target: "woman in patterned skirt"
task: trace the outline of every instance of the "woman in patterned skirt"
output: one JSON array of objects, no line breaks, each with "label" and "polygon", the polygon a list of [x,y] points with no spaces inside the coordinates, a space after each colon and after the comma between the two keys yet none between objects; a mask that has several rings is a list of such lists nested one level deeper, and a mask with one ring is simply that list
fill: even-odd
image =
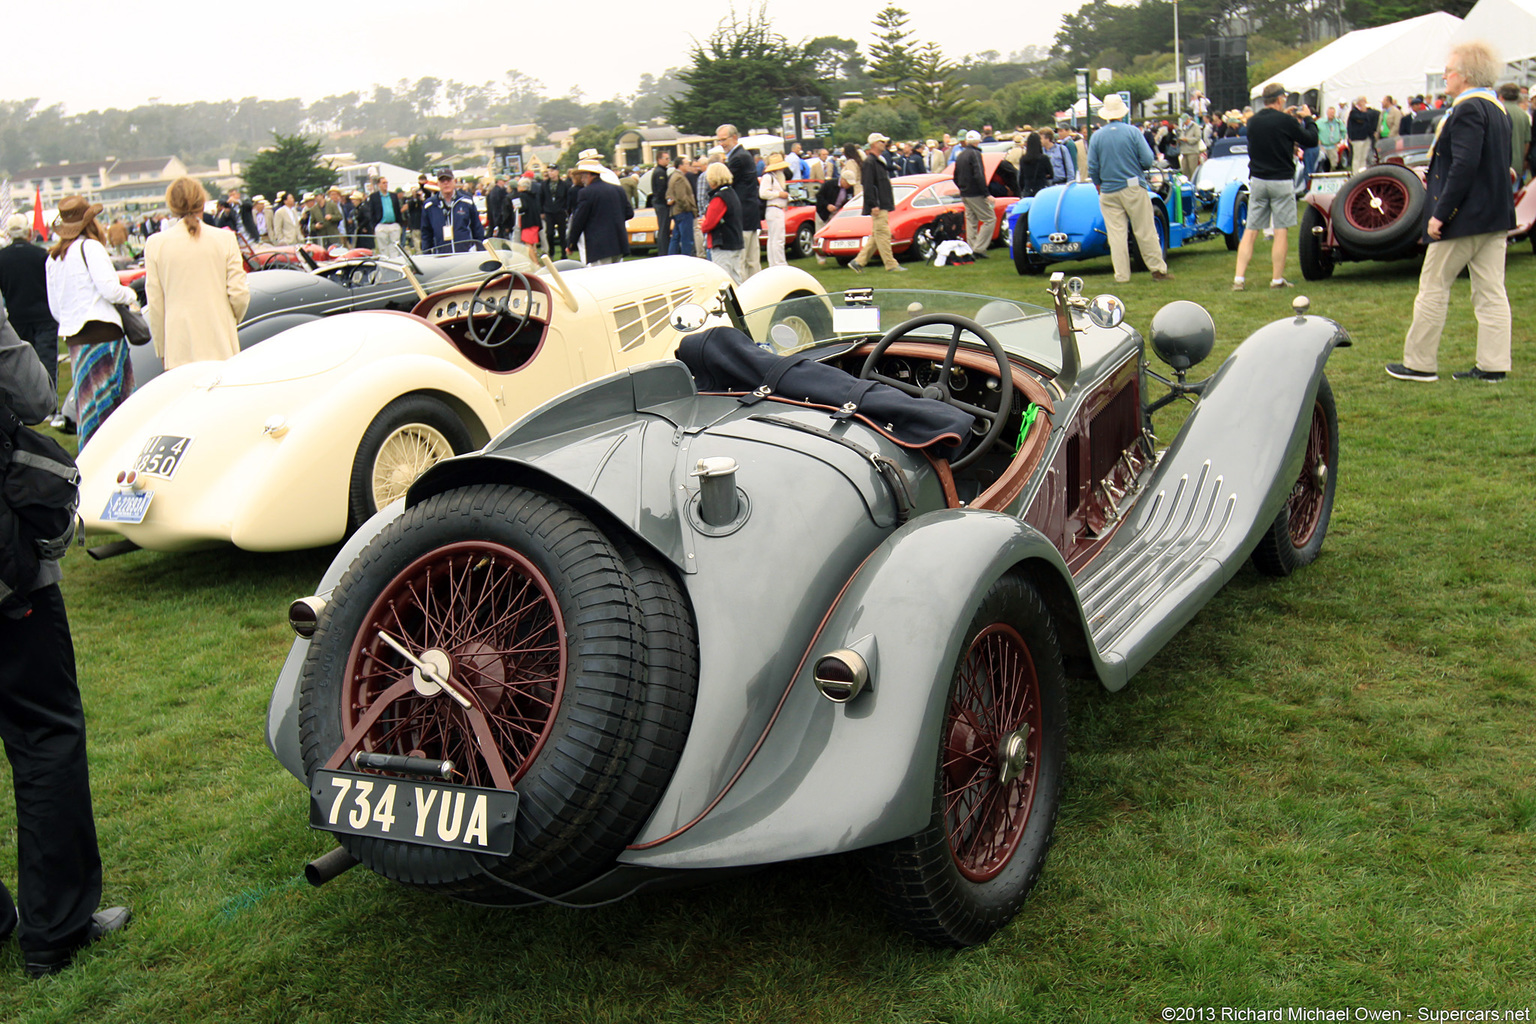
[{"label": "woman in patterned skirt", "polygon": [[120,317],[113,304],[135,302],[134,292],[120,283],[107,251],[105,233],[96,218],[103,208],[79,196],[68,196],[59,203],[59,218],[54,227],[58,240],[50,250],[46,271],[49,306],[70,353],[77,407],[79,443],[82,448],[99,425],[133,390],[132,368]]}]

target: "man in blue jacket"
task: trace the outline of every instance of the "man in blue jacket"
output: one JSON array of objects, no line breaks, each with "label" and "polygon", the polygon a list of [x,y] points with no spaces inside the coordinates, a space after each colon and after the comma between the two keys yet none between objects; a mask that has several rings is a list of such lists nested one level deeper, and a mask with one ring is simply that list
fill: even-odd
[{"label": "man in blue jacket", "polygon": [[450,168],[439,172],[439,193],[426,200],[421,215],[421,235],[422,253],[437,254],[473,251],[486,236],[472,197],[457,191],[454,173]]},{"label": "man in blue jacket", "polygon": [[629,252],[627,223],[635,213],[622,187],[603,180],[603,166],[593,160],[579,162],[571,174],[579,188],[579,196],[568,225],[568,245],[574,248],[580,246],[588,265],[619,263]]},{"label": "man in blue jacket", "polygon": [[1140,252],[1155,281],[1170,280],[1157,232],[1150,195],[1143,172],[1153,166],[1154,156],[1142,133],[1122,120],[1130,111],[1119,95],[1111,95],[1101,106],[1099,115],[1107,123],[1092,135],[1088,149],[1088,171],[1090,179],[1098,189],[1116,283],[1127,283],[1130,279],[1129,234],[1134,232]]},{"label": "man in blue jacket", "polygon": [[1474,39],[1452,47],[1445,71],[1447,93],[1455,98],[1430,152],[1426,186],[1427,202],[1426,249],[1412,323],[1405,337],[1403,363],[1386,365],[1386,373],[1398,379],[1426,382],[1438,381],[1437,355],[1447,311],[1450,288],[1464,267],[1469,270],[1473,308],[1478,324],[1475,366],[1452,375],[1454,379],[1500,382],[1511,368],[1511,313],[1504,285],[1506,232],[1515,226],[1509,159],[1512,131],[1510,118],[1492,87],[1505,65],[1489,44]]}]

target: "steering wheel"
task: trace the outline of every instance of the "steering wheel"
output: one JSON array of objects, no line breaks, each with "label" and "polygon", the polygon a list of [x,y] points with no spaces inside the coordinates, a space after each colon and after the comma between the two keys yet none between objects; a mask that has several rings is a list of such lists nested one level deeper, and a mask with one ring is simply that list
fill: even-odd
[{"label": "steering wheel", "polygon": [[[470,340],[485,348],[497,348],[507,343],[521,328],[528,318],[532,309],[534,290],[528,277],[517,269],[490,274],[475,290],[468,305],[469,312],[465,324],[465,333]],[[482,332],[477,327],[476,314],[482,311],[482,295],[492,286],[501,283],[504,279],[510,281],[506,296],[494,302],[485,302],[484,305],[494,312],[494,316]],[[512,311],[509,301],[514,292],[520,290],[525,294],[521,313]],[[493,340],[505,321],[512,324],[499,340]]]},{"label": "steering wheel", "polygon": [[[893,387],[911,396],[941,401],[989,423],[986,433],[970,452],[950,462],[951,470],[961,470],[976,462],[1000,437],[1014,402],[1014,386],[1008,356],[995,337],[984,327],[970,318],[948,313],[931,313],[919,316],[894,327],[879,339],[867,357],[858,377]],[[933,384],[922,387],[877,373],[874,369],[887,349],[919,328],[935,324],[949,325],[954,328],[938,378]],[[950,380],[962,333],[969,333],[986,345],[995,361],[1000,385],[998,409],[994,412],[959,400],[950,392]]]},{"label": "steering wheel", "polygon": [[366,258],[355,264],[349,269],[347,283],[350,288],[372,284],[376,281],[378,270],[378,262],[376,258]]}]

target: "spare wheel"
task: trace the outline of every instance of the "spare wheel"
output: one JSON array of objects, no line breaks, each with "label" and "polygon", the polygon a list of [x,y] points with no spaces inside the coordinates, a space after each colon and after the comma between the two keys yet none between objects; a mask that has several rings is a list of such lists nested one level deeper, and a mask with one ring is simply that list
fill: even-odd
[{"label": "spare wheel", "polygon": [[[440,493],[408,511],[366,546],[335,589],[312,642],[300,683],[300,737],[307,775],[323,767],[344,770],[354,750],[453,760],[462,785],[516,790],[519,795],[513,852],[504,858],[365,836],[338,835],[340,843],[372,870],[393,880],[484,902],[525,902],[530,893],[557,895],[599,874],[640,830],[669,778],[686,736],[696,685],[697,648],[687,602],[670,571],[652,556],[616,546],[588,516],[559,498],[517,486],[477,485]],[[409,685],[411,667],[383,635],[417,655],[438,651],[470,709],[443,692],[425,696]],[[382,701],[388,704],[346,750],[343,742]]]}]

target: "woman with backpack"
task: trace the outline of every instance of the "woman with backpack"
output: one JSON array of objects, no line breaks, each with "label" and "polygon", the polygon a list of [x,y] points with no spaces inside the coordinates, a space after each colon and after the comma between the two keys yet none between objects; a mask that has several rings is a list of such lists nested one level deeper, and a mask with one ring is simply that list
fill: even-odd
[{"label": "woman with backpack", "polygon": [[135,293],[120,283],[107,251],[105,233],[96,218],[103,208],[76,194],[61,200],[54,229],[59,239],[49,251],[46,278],[50,310],[69,349],[75,385],[79,442],[82,449],[103,420],[132,393],[134,380],[122,320],[114,305],[135,303]]}]

